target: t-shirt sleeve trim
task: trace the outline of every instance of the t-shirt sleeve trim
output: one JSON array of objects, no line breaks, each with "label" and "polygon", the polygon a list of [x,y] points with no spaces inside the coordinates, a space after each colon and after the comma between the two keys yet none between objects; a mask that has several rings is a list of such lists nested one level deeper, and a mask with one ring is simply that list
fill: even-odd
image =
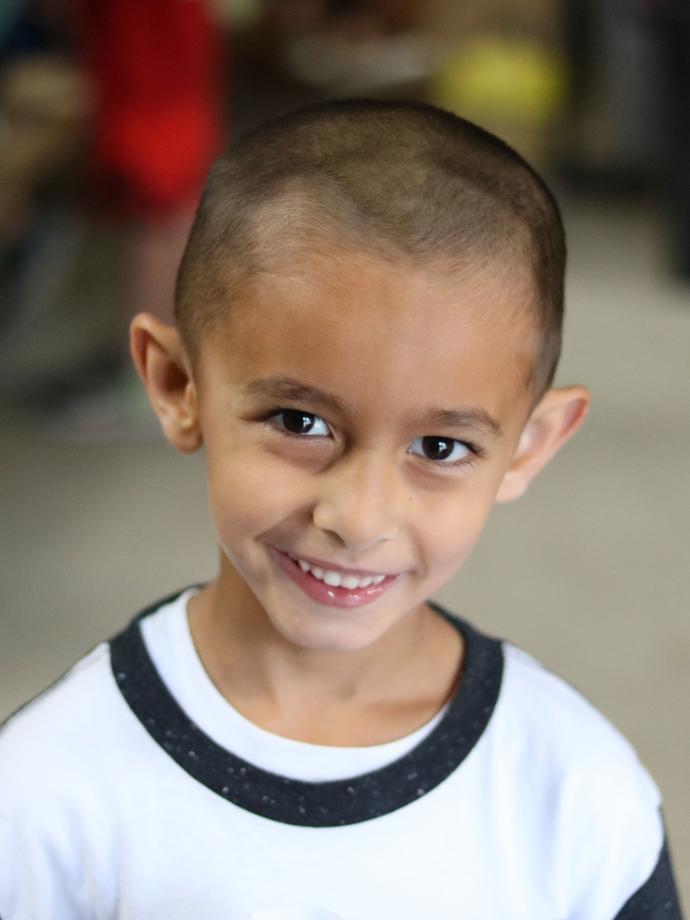
[{"label": "t-shirt sleeve trim", "polygon": [[683,920],[679,898],[674,878],[668,846],[664,839],[657,863],[651,874],[643,884],[626,902],[613,920]]}]

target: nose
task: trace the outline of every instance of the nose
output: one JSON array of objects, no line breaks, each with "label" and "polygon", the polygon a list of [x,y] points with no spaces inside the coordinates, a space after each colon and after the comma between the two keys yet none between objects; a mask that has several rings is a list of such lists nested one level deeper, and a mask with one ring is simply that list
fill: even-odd
[{"label": "nose", "polygon": [[321,489],[313,510],[312,518],[315,525],[332,536],[355,557],[379,543],[394,540],[399,534],[401,523],[403,487],[393,463],[384,458],[363,452],[358,456],[351,456],[347,462],[341,461],[337,466],[322,474]]}]

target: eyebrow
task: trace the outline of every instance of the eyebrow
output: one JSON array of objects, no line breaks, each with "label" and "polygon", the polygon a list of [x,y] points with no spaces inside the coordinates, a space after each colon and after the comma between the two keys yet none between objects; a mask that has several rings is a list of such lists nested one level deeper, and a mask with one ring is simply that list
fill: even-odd
[{"label": "eyebrow", "polygon": [[245,395],[297,402],[317,403],[339,414],[344,414],[344,408],[335,396],[315,387],[302,383],[294,378],[283,376],[272,376],[270,377],[257,379],[248,384],[244,388]]},{"label": "eyebrow", "polygon": [[477,407],[467,407],[456,409],[430,408],[414,419],[419,424],[428,425],[432,428],[470,428],[478,430],[492,438],[500,438],[503,434],[500,424],[486,411]]},{"label": "eyebrow", "polygon": [[[317,404],[338,414],[345,414],[345,409],[338,399],[332,394],[313,386],[305,384],[294,378],[280,375],[256,379],[244,386],[246,396]],[[501,426],[488,412],[478,407],[465,407],[454,409],[430,407],[409,421],[416,425],[428,425],[432,428],[471,428],[481,431],[489,437],[498,438],[502,436]]]}]

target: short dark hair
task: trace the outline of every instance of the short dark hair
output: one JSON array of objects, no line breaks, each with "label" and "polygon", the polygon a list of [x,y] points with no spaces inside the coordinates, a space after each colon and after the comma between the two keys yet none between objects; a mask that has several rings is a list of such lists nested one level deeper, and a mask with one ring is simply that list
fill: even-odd
[{"label": "short dark hair", "polygon": [[233,146],[211,169],[181,264],[176,287],[175,317],[181,335],[194,357],[200,332],[225,315],[232,302],[235,285],[259,272],[276,237],[314,234],[394,255],[460,264],[469,257],[513,254],[531,271],[535,311],[540,337],[530,379],[537,397],[551,384],[560,353],[566,252],[563,225],[557,203],[544,181],[518,153],[492,134],[458,116],[423,103],[348,99],[319,103],[279,117],[256,128]]}]

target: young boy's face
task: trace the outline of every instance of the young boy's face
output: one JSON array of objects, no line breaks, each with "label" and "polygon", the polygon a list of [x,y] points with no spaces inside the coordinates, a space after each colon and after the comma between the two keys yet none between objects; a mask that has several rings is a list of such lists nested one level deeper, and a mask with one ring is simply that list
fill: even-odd
[{"label": "young boy's face", "polygon": [[530,286],[521,269],[490,260],[450,273],[359,253],[332,251],[274,264],[236,297],[227,325],[204,334],[194,383],[199,427],[206,453],[211,510],[223,554],[219,588],[226,604],[239,605],[288,642],[311,649],[354,651],[370,646],[424,602],[459,570],[479,536],[513,458],[534,397],[527,383],[537,341]]}]

